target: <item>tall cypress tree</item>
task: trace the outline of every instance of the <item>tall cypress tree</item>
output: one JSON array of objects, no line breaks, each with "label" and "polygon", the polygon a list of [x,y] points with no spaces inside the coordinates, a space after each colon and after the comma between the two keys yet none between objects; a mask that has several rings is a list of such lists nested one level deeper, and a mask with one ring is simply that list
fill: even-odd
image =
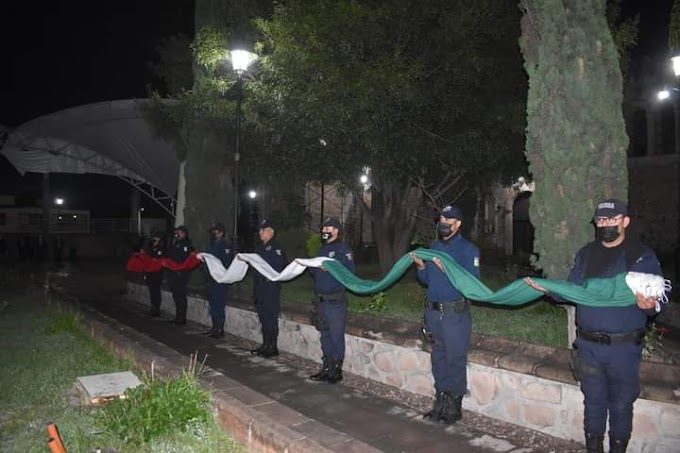
[{"label": "tall cypress tree", "polygon": [[521,47],[529,80],[527,107],[526,156],[537,187],[531,201],[530,216],[536,229],[534,248],[537,255],[536,266],[551,278],[565,278],[572,264],[575,251],[594,237],[590,223],[597,201],[605,197],[627,198],[627,152],[628,142],[622,110],[623,87],[618,55],[606,18],[606,0],[521,0],[520,5],[523,11]]}]

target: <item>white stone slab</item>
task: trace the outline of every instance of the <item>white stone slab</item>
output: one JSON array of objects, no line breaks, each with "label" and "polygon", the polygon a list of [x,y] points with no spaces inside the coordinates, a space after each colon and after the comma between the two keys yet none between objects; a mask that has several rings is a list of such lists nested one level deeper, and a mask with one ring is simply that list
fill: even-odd
[{"label": "white stone slab", "polygon": [[99,404],[109,400],[121,398],[125,391],[129,388],[134,388],[142,384],[135,374],[129,371],[119,372],[78,377],[76,381],[81,392],[85,400],[90,404]]}]

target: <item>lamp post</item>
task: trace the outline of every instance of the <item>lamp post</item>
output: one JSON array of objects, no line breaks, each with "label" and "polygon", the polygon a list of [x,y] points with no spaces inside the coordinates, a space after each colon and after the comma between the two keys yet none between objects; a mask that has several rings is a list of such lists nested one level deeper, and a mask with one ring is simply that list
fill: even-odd
[{"label": "lamp post", "polygon": [[239,197],[239,189],[238,170],[240,158],[240,143],[242,107],[243,90],[242,89],[242,76],[249,66],[257,57],[253,54],[244,50],[231,50],[231,61],[233,69],[237,76],[236,87],[237,102],[236,111],[236,138],[234,158],[234,196],[233,247],[237,247],[238,241],[238,219]]}]

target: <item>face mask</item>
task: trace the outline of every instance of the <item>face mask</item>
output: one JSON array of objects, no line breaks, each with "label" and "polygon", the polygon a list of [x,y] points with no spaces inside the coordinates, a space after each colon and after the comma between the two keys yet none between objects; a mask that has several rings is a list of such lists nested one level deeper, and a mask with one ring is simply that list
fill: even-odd
[{"label": "face mask", "polygon": [[602,241],[607,243],[615,241],[620,235],[619,231],[617,226],[606,226],[602,227],[597,227],[596,230],[597,237]]},{"label": "face mask", "polygon": [[331,233],[323,232],[320,234],[321,242],[324,243],[328,243],[331,238]]},{"label": "face mask", "polygon": [[444,238],[450,235],[451,233],[451,225],[446,223],[438,222],[437,227],[438,234],[440,238]]}]

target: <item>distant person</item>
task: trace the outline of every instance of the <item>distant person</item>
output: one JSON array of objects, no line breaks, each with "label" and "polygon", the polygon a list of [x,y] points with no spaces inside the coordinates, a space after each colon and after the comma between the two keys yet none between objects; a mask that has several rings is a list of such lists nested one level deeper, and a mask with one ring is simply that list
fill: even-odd
[{"label": "distant person", "polygon": [[[411,253],[411,258],[417,266],[417,278],[427,286],[427,306],[425,310],[425,327],[432,337],[431,360],[435,389],[435,400],[432,409],[423,415],[423,419],[448,424],[454,424],[462,418],[462,400],[467,391],[467,362],[472,326],[470,311],[470,303],[450,281],[444,272],[442,262],[437,259],[426,263]],[[457,206],[447,206],[441,210],[438,226],[438,238],[429,249],[446,253],[471,274],[479,279],[479,249],[461,235],[463,212]]]},{"label": "distant person", "polygon": [[[342,369],[345,352],[345,333],[348,311],[348,302],[345,287],[328,272],[321,268],[309,268],[314,280],[315,304],[318,310],[316,322],[316,327],[320,332],[323,364],[320,371],[309,377],[314,381],[323,381],[333,384],[343,380]],[[323,245],[316,257],[328,257],[336,259],[352,272],[356,272],[352,249],[344,242],[340,238],[343,226],[339,219],[330,217],[323,222],[321,233],[321,238]]]},{"label": "distant person", "polygon": [[[575,375],[579,380],[584,398],[584,427],[587,453],[603,452],[603,440],[608,421],[610,453],[625,453],[632,432],[633,414],[633,405],[640,393],[640,367],[647,321],[650,316],[657,315],[655,297],[646,298],[640,293],[636,294],[637,304],[623,307],[596,307],[576,305],[577,338],[574,344],[572,364]],[[662,275],[660,263],[652,250],[625,232],[631,221],[626,204],[616,199],[606,199],[597,204],[593,219],[596,229],[596,240],[589,243],[577,252],[568,280],[579,285],[589,278],[610,278],[629,271]],[[548,292],[531,279],[526,277],[525,282],[539,291]],[[558,302],[564,299],[553,296]]]},{"label": "distant person", "polygon": [[[161,290],[163,278],[163,271],[161,267],[160,271],[146,272],[144,277],[148,287],[149,291],[151,307],[148,316],[153,317],[159,317],[162,297]],[[152,258],[163,258],[166,254],[165,246],[162,233],[153,229],[143,251]]]},{"label": "distant person", "polygon": [[[225,310],[227,302],[229,285],[227,284],[219,283],[210,276],[209,291],[210,312],[212,323],[211,329],[203,333],[215,339],[223,338],[225,333],[225,320],[226,322]],[[225,238],[225,228],[222,223],[218,222],[210,226],[211,242],[207,250],[207,252],[220,260],[225,269],[229,267],[233,259],[234,253],[232,246]]]},{"label": "distant person", "polygon": [[[186,325],[187,303],[187,288],[190,271],[187,270],[177,271],[166,269],[169,284],[175,304],[175,318],[172,322],[177,325]],[[167,250],[167,257],[177,263],[183,263],[190,255],[194,249],[189,238],[187,228],[182,225],[175,228],[173,238]]]},{"label": "distant person", "polygon": [[[254,274],[253,298],[261,326],[263,342],[259,348],[251,351],[251,353],[265,358],[273,357],[278,355],[277,341],[279,332],[278,321],[281,305],[280,299],[281,283],[270,281],[258,273]],[[269,220],[263,220],[259,225],[258,235],[261,243],[256,246],[255,253],[262,257],[273,269],[279,272],[286,266],[286,256],[280,244],[275,237],[275,228]]]}]

